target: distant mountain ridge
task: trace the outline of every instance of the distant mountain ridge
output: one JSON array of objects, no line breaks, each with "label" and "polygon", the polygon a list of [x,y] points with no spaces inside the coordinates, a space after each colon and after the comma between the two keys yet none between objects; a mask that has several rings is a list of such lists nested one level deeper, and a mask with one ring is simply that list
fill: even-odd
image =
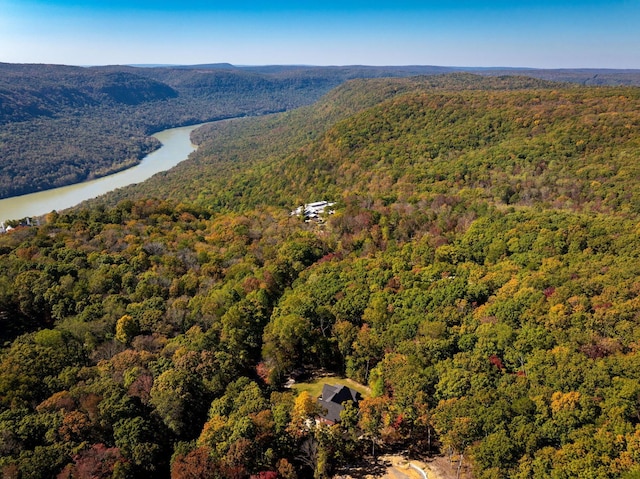
[{"label": "distant mountain ridge", "polygon": [[79,67],[64,67],[44,65],[18,65],[0,64],[0,124],[16,121],[24,121],[40,116],[58,116],[64,113],[65,109],[93,106],[105,103],[135,105],[146,102],[178,97],[178,93],[171,87],[158,81],[125,71],[103,74],[91,69]]},{"label": "distant mountain ridge", "polygon": [[513,75],[523,75],[546,80],[599,85],[640,85],[640,69],[588,68],[559,68],[555,69],[527,67],[475,67],[453,66],[419,65],[383,66],[354,65],[332,66],[300,65],[234,65],[230,63],[215,63],[211,64],[187,65],[172,65],[171,68],[186,69],[207,69],[214,70],[218,69],[244,71],[265,74],[278,74],[294,72],[331,71],[338,71],[357,75],[364,78],[371,76],[404,76],[441,74],[463,72],[494,76]]},{"label": "distant mountain ridge", "polygon": [[[161,66],[114,66],[82,67],[61,65],[0,63],[0,124],[16,121],[24,121],[34,117],[61,115],[64,108],[78,108],[109,102],[131,105],[177,97],[185,93],[180,87],[194,89],[235,87],[237,94],[243,94],[242,88],[254,88],[257,84],[278,88],[273,84],[285,79],[298,83],[295,88],[322,87],[323,93],[349,79],[358,78],[427,75],[461,72],[470,72],[488,76],[523,75],[546,80],[577,83],[588,85],[640,85],[640,70],[624,69],[546,69],[490,67],[459,67],[420,65],[394,66],[368,66],[364,65],[332,66],[284,65],[241,66],[225,63]],[[250,81],[243,85],[241,79]]]}]

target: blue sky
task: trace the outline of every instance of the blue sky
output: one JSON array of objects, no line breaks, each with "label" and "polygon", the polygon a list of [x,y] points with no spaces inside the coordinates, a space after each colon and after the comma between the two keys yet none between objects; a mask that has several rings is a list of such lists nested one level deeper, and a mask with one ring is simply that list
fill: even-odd
[{"label": "blue sky", "polygon": [[404,0],[376,1],[327,0],[310,4],[285,0],[218,2],[214,0],[0,0],[0,62],[60,63],[78,65],[128,64],[192,64],[226,62],[241,65],[287,64],[342,65],[356,64],[538,67],[543,68],[640,68],[640,0],[579,1],[519,0],[489,2],[472,0],[452,2],[427,0],[420,2]]}]

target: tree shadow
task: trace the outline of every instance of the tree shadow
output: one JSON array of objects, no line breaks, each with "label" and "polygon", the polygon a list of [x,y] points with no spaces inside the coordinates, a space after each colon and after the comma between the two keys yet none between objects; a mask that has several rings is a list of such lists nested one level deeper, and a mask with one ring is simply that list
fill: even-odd
[{"label": "tree shadow", "polygon": [[355,479],[363,479],[372,477],[381,477],[385,475],[388,468],[392,466],[391,462],[384,460],[378,457],[374,458],[370,456],[364,456],[358,460],[353,460],[336,468],[334,472],[334,479],[346,479],[350,478]]}]

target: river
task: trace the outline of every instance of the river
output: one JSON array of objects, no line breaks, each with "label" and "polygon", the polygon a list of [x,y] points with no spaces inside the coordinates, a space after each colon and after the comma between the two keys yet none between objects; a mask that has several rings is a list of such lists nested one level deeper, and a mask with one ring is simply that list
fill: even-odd
[{"label": "river", "polygon": [[168,129],[152,135],[162,143],[161,147],[143,158],[140,164],[114,174],[89,181],[58,188],[0,200],[0,221],[44,215],[54,210],[59,211],[76,205],[84,201],[101,195],[118,188],[144,181],[157,173],[171,168],[187,158],[190,153],[196,149],[190,140],[190,133],[203,124],[190,126]]}]

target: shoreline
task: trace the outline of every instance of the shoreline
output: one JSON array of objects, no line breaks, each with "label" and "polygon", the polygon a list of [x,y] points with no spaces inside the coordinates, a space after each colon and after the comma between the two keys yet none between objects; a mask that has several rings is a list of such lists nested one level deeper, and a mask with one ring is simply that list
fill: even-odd
[{"label": "shoreline", "polygon": [[6,198],[0,200],[0,221],[14,221],[29,217],[41,217],[53,211],[59,211],[73,207],[84,201],[98,197],[113,190],[141,182],[160,172],[167,171],[188,158],[191,152],[196,150],[198,146],[191,142],[191,132],[211,122],[205,122],[192,125],[166,129],[150,135],[160,141],[160,146],[140,159],[136,164],[109,174],[69,185]]}]

